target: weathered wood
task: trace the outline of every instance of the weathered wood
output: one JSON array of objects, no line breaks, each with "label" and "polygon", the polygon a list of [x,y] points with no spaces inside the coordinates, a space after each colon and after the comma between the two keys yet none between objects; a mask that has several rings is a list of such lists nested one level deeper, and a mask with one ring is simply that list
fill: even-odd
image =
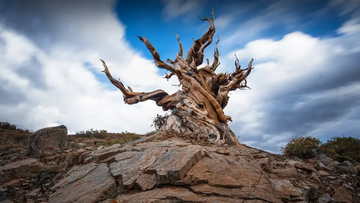
[{"label": "weathered wood", "polygon": [[125,103],[130,104],[135,104],[142,101],[151,100],[155,101],[157,105],[162,107],[164,111],[171,110],[172,114],[169,116],[162,129],[174,132],[184,137],[194,139],[198,142],[208,142],[218,144],[241,145],[234,133],[229,128],[227,122],[232,121],[230,116],[225,115],[223,109],[227,106],[229,98],[229,92],[241,89],[248,88],[246,79],[251,72],[253,58],[246,69],[242,69],[236,56],[235,65],[235,71],[232,73],[222,73],[216,74],[215,71],[220,64],[219,57],[218,45],[220,38],[216,41],[214,53],[214,62],[210,65],[208,58],[206,67],[198,68],[203,62],[205,48],[211,44],[215,33],[214,16],[213,10],[211,18],[205,16],[205,18],[200,20],[209,22],[209,29],[199,39],[195,40],[193,44],[186,54],[186,58],[183,58],[183,48],[179,36],[175,34],[179,44],[179,50],[174,61],[169,59],[165,61],[171,64],[168,64],[162,61],[159,54],[147,38],[139,37],[151,53],[157,67],[167,70],[171,74],[166,74],[165,78],[168,79],[176,75],[183,89],[171,95],[162,90],[157,90],[149,92],[134,92],[130,87],[126,88],[122,82],[113,78],[105,62],[101,60],[105,69],[104,71],[110,82],[120,89],[124,96]]}]

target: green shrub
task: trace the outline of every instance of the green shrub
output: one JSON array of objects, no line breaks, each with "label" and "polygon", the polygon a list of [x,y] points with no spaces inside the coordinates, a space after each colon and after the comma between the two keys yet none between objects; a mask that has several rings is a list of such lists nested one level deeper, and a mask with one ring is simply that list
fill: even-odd
[{"label": "green shrub", "polygon": [[340,162],[347,160],[352,162],[357,161],[355,162],[360,162],[360,140],[356,138],[350,137],[346,137],[342,136],[344,137],[336,137],[329,140],[325,144],[321,145],[319,151],[324,154],[331,158]]},{"label": "green shrub", "polygon": [[306,159],[315,157],[318,150],[320,146],[321,142],[319,139],[308,136],[309,137],[296,137],[291,140],[286,146],[285,148],[282,148],[284,155],[291,157],[297,157],[304,158]]},{"label": "green shrub", "polygon": [[168,116],[166,113],[164,116],[157,114],[155,118],[154,117],[153,122],[151,126],[151,127],[154,126],[156,130],[162,129],[161,128],[165,123],[168,117]]}]

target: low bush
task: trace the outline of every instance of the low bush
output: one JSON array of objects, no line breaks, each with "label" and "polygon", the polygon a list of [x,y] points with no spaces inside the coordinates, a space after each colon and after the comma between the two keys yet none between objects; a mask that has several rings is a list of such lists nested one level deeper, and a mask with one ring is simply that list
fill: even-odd
[{"label": "low bush", "polygon": [[165,123],[168,117],[168,115],[167,114],[163,115],[161,115],[157,114],[155,118],[154,117],[153,122],[151,126],[151,127],[154,126],[156,130],[160,130],[161,128]]},{"label": "low bush", "polygon": [[347,161],[356,162],[360,162],[360,140],[356,138],[350,137],[335,137],[323,144],[321,142],[319,139],[308,136],[309,137],[296,137],[289,142],[282,150],[285,156],[294,157],[298,157],[306,159],[315,157],[317,153],[321,153],[331,158],[340,162]]},{"label": "low bush", "polygon": [[324,144],[320,146],[319,151],[319,152],[324,154],[331,158],[340,162],[347,160],[352,162],[357,161],[355,162],[360,162],[360,140],[356,138],[350,137],[346,137],[342,136],[344,137],[336,137],[329,140]]},{"label": "low bush", "polygon": [[319,139],[308,136],[306,137],[296,137],[291,140],[286,146],[285,148],[282,148],[284,155],[291,157],[298,157],[306,159],[315,157],[318,150],[320,146],[321,142]]}]

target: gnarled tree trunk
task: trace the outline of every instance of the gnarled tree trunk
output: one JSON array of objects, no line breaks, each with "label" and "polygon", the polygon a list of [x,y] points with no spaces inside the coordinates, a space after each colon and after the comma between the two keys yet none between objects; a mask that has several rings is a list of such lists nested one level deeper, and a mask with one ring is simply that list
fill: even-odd
[{"label": "gnarled tree trunk", "polygon": [[148,100],[154,100],[158,106],[162,107],[164,111],[171,110],[171,114],[166,121],[161,130],[165,130],[175,132],[179,135],[193,139],[199,142],[208,142],[218,144],[241,145],[237,138],[228,126],[227,122],[232,119],[224,114],[223,109],[227,106],[229,98],[228,93],[237,89],[247,88],[246,78],[250,73],[252,69],[252,59],[246,69],[241,69],[238,58],[235,61],[235,70],[232,74],[226,73],[222,73],[216,74],[215,71],[220,64],[219,59],[219,52],[217,46],[219,39],[217,41],[215,47],[213,63],[210,66],[208,58],[207,63],[204,67],[197,68],[203,63],[204,51],[212,42],[215,31],[214,20],[214,10],[211,18],[206,17],[200,20],[209,22],[210,26],[206,33],[200,38],[196,40],[188,51],[185,59],[183,56],[183,48],[178,35],[176,35],[180,48],[174,61],[167,59],[166,63],[160,59],[160,56],[156,50],[146,38],[138,37],[146,46],[152,54],[156,65],[160,68],[168,70],[171,74],[166,74],[165,78],[168,79],[175,75],[178,79],[182,87],[182,90],[170,95],[166,92],[162,90],[157,90],[149,92],[133,92],[130,87],[126,88],[121,81],[113,79],[105,62],[101,60],[105,68],[104,72],[113,85],[119,88],[123,94],[125,103],[132,104]]}]

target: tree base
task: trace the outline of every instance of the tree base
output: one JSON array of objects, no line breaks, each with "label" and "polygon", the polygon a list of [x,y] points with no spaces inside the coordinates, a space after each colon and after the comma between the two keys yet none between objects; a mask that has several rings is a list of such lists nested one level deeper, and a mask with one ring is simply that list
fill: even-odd
[{"label": "tree base", "polygon": [[161,131],[168,131],[176,134],[180,137],[185,139],[189,139],[194,141],[198,144],[210,144],[221,145],[240,146],[242,145],[238,140],[236,136],[229,127],[222,123],[211,123],[205,120],[200,120],[186,114],[190,114],[187,112],[177,110],[173,110],[172,114],[170,114],[164,124],[161,128]]}]

